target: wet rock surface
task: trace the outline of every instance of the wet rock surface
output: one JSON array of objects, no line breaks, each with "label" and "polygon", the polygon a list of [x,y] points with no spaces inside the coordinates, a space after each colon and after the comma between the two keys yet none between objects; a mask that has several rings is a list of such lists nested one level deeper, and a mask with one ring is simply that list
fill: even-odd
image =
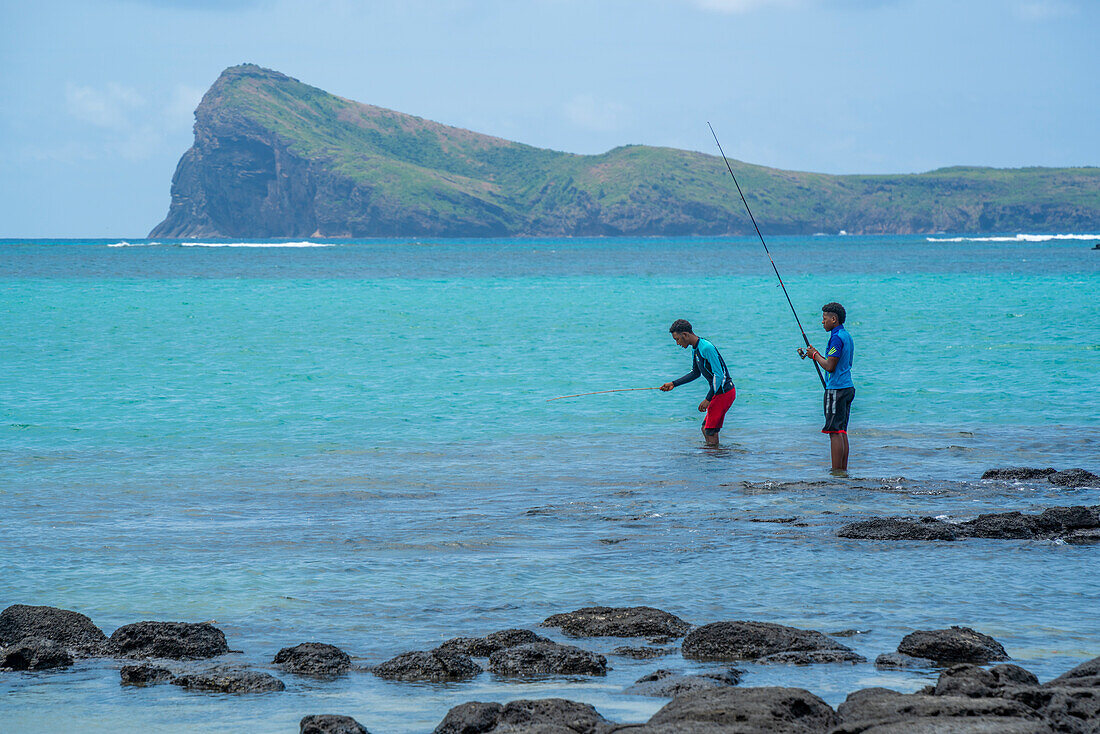
[{"label": "wet rock surface", "polygon": [[1075,488],[1078,487],[1095,487],[1100,486],[1100,476],[1086,470],[1079,468],[1075,468],[1050,474],[1047,478],[1051,483],[1059,486]]},{"label": "wet rock surface", "polygon": [[750,621],[729,621],[708,624],[694,630],[683,640],[682,651],[684,658],[707,661],[759,660],[782,653],[819,653],[850,654],[861,660],[852,650],[819,632],[794,628],[776,624]]},{"label": "wet rock surface", "polygon": [[846,524],[837,531],[838,537],[854,539],[879,540],[927,540],[948,541],[969,538],[1045,540],[1059,539],[1072,543],[1087,543],[1100,541],[1100,506],[1075,506],[1048,508],[1037,514],[1027,514],[1016,511],[1003,513],[983,514],[967,522],[951,523],[928,517],[918,519],[897,517],[877,518]]},{"label": "wet rock surface", "polygon": [[0,669],[20,671],[42,670],[72,666],[75,660],[65,646],[53,640],[42,637],[33,636],[24,638],[6,647],[0,649]]},{"label": "wet rock surface", "polygon": [[209,623],[193,623],[144,621],[119,627],[111,636],[107,648],[110,653],[121,657],[140,658],[196,659],[210,658],[230,652],[223,632]]},{"label": "wet rock surface", "polygon": [[926,669],[939,667],[937,662],[928,658],[916,657],[899,653],[886,653],[878,656],[875,661],[875,667],[882,669]]},{"label": "wet rock surface", "polygon": [[673,614],[649,606],[625,607],[613,607],[596,606],[576,610],[572,612],[553,615],[542,622],[540,626],[560,628],[565,635],[576,637],[591,637],[600,636],[617,637],[678,638],[688,633],[692,625]]},{"label": "wet rock surface", "polygon": [[172,681],[175,677],[168,669],[147,664],[123,666],[120,670],[120,685],[149,686]]},{"label": "wet rock surface", "polygon": [[914,657],[931,659],[941,663],[982,663],[1008,660],[1009,658],[1003,647],[993,638],[967,627],[954,626],[949,629],[916,631],[905,636],[899,644],[896,652]]},{"label": "wet rock surface", "polygon": [[430,651],[414,651],[401,654],[373,668],[373,673],[380,678],[405,681],[431,681],[436,682],[468,679],[481,674],[484,670],[468,656],[446,651],[434,650]]},{"label": "wet rock surface", "polygon": [[88,617],[77,612],[48,606],[37,606],[14,604],[0,612],[0,646],[9,645],[28,637],[44,638],[59,643],[77,657],[90,657],[102,654],[107,637]]},{"label": "wet rock surface", "polygon": [[216,668],[207,671],[182,675],[172,680],[172,684],[191,690],[239,694],[272,692],[285,690],[285,683],[269,674],[261,672],[228,668]]},{"label": "wet rock surface", "polygon": [[548,643],[552,641],[529,630],[523,629],[506,629],[478,638],[469,638],[463,637],[450,639],[441,644],[435,649],[439,651],[454,653],[476,657],[488,657],[497,651],[523,644],[538,642],[544,642]]},{"label": "wet rock surface", "polygon": [[550,642],[548,643],[530,643],[500,650],[492,654],[489,659],[489,670],[496,675],[517,677],[555,675],[585,675],[602,676],[607,674],[606,657],[577,647]]},{"label": "wet rock surface", "polygon": [[347,672],[351,664],[350,656],[338,647],[323,643],[309,642],[282,649],[274,656],[273,663],[287,671],[300,675],[325,678],[338,676]]},{"label": "wet rock surface", "polygon": [[557,698],[531,700],[517,700],[504,705],[497,703],[469,702],[452,708],[432,734],[479,734],[491,732],[517,734],[524,732],[544,734],[600,734],[609,730],[613,725],[590,705]]},{"label": "wet rock surface", "polygon": [[884,734],[888,732],[909,733],[961,732],[968,734],[986,733],[991,734],[1020,734],[1052,731],[1041,715],[1033,709],[1017,702],[998,698],[974,698],[954,696],[938,696],[919,693],[903,694],[885,689],[874,688],[853,692],[836,710],[843,723],[832,730],[832,734]]},{"label": "wet rock surface", "polygon": [[1024,467],[1010,467],[1008,468],[997,468],[988,470],[983,473],[982,479],[1010,480],[1029,481],[1044,479],[1058,472],[1055,468],[1051,467],[1046,468]]},{"label": "wet rock surface", "polygon": [[306,716],[301,719],[299,734],[369,734],[368,730],[352,717],[339,715],[323,714]]},{"label": "wet rock surface", "polygon": [[1086,487],[1100,487],[1100,476],[1082,468],[1075,468],[1059,471],[1052,467],[1043,468],[1021,467],[991,469],[982,474],[982,479],[988,479],[1018,481],[1035,481],[1046,480],[1055,485],[1069,488]]},{"label": "wet rock surface", "polygon": [[671,647],[662,647],[640,646],[636,647],[626,646],[621,646],[613,649],[610,654],[639,660],[652,659],[669,655],[679,652],[679,648]]},{"label": "wet rock surface", "polygon": [[747,688],[725,687],[687,693],[677,697],[651,717],[644,726],[629,731],[650,732],[684,732],[745,734],[763,732],[784,732],[790,734],[824,734],[839,722],[837,715],[824,701],[807,691],[798,688],[770,687]]},{"label": "wet rock surface", "polygon": [[642,677],[623,691],[628,694],[661,697],[675,697],[693,691],[739,685],[745,671],[733,668],[723,670],[691,674],[684,674],[669,670],[661,669]]}]

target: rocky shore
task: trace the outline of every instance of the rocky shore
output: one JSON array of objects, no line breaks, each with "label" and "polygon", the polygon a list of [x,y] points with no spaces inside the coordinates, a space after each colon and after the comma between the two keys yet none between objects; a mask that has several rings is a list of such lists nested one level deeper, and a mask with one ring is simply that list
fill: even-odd
[{"label": "rocky shore", "polygon": [[[605,734],[618,731],[692,734],[795,732],[809,734],[1030,733],[1100,734],[1100,656],[1044,683],[1011,660],[1003,646],[990,636],[964,626],[912,631],[874,662],[879,669],[912,668],[941,671],[935,684],[908,694],[882,688],[854,690],[835,710],[812,692],[798,688],[742,686],[746,672],[729,664],[742,661],[771,665],[864,665],[867,660],[833,638],[843,636],[753,620],[718,621],[697,626],[671,613],[651,607],[589,607],[549,617],[541,624],[574,638],[647,640],[651,646],[615,646],[607,655],[646,659],[638,650],[655,650],[654,657],[670,657],[679,652],[684,660],[710,664],[713,668],[686,673],[666,667],[655,668],[623,691],[624,695],[669,698],[669,702],[645,722],[611,722],[589,704],[557,698],[495,702],[468,701],[449,710],[435,729],[436,734]],[[269,672],[220,663],[196,670],[195,663],[232,653],[223,632],[209,623],[144,621],[119,627],[109,638],[89,618],[77,612],[43,606],[12,605],[0,613],[0,669],[5,673],[71,667],[78,658],[107,657],[120,661],[120,685],[140,687],[168,684],[196,692],[245,695],[273,694],[287,689],[285,681]],[[609,668],[607,656],[586,648],[560,643],[526,629],[506,629],[477,638],[455,637],[432,649],[406,652],[371,667],[354,667],[350,655],[332,644],[308,642],[280,649],[271,660],[272,669],[321,682],[360,672],[395,681],[461,681],[489,672],[502,679],[536,680],[556,676],[603,677]],[[302,734],[360,734],[368,730],[350,716],[310,713],[299,722]],[[668,644],[681,638],[679,651]]]}]

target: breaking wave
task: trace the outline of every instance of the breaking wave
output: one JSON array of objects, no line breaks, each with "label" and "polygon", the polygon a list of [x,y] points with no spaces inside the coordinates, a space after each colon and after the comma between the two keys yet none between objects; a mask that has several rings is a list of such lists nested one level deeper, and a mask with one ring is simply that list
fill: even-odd
[{"label": "breaking wave", "polygon": [[967,237],[955,237],[945,238],[927,237],[926,240],[930,242],[1042,242],[1054,240],[1100,240],[1100,234],[1017,234],[1013,236]]}]

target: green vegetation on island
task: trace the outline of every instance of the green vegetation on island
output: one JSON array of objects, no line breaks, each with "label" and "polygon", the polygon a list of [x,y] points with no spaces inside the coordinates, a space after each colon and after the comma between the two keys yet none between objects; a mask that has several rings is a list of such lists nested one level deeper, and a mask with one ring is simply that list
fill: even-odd
[{"label": "green vegetation on island", "polygon": [[[195,144],[182,157],[173,179],[171,211],[150,237],[278,237],[668,235],[748,234],[753,231],[720,157],[670,148],[628,145],[597,155],[578,155],[533,147],[334,96],[277,72],[243,64],[224,71],[196,109]],[[1100,168],[1045,168],[1001,169],[957,167],[910,175],[833,175],[783,170],[730,161],[758,220],[767,234],[960,232],[1068,232],[1100,229]]]}]

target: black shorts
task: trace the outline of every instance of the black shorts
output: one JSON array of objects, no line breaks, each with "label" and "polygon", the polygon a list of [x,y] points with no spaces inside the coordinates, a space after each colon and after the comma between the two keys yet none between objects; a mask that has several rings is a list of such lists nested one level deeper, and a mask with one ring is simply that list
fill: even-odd
[{"label": "black shorts", "polygon": [[854,387],[836,389],[826,389],[824,395],[824,408],[825,424],[821,432],[830,434],[841,433],[847,433],[847,429],[851,406],[855,393]]}]

